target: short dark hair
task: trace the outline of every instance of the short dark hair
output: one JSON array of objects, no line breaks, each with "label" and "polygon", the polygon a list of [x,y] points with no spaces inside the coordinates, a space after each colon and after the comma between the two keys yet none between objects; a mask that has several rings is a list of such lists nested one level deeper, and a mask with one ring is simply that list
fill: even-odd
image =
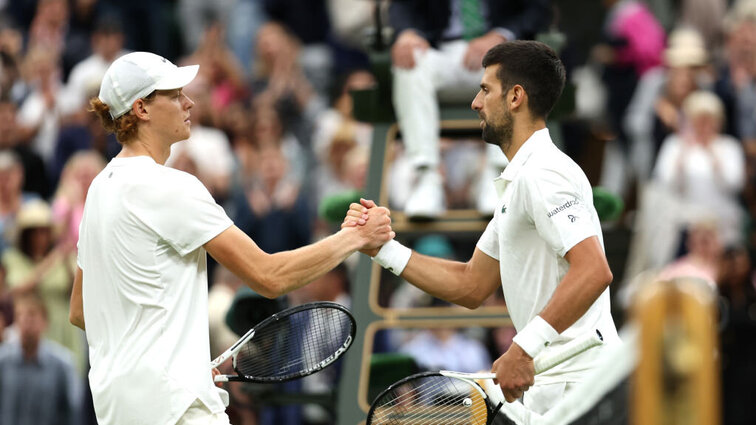
[{"label": "short dark hair", "polygon": [[501,83],[503,93],[505,93],[516,84],[520,84],[528,95],[530,112],[537,117],[546,118],[558,100],[564,87],[566,76],[564,66],[555,52],[544,43],[535,41],[518,40],[499,44],[490,49],[483,58],[482,65],[486,67],[494,65],[500,65],[497,76]]}]

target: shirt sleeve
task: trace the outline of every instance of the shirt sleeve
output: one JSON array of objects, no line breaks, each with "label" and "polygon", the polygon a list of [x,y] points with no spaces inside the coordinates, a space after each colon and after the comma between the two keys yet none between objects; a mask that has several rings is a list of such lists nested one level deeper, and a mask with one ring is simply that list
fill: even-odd
[{"label": "shirt sleeve", "polygon": [[527,201],[525,208],[535,224],[536,229],[539,235],[558,255],[563,256],[578,243],[592,236],[597,236],[598,232],[592,198],[587,199],[566,176],[556,171],[542,169],[527,178],[522,180],[526,186]]},{"label": "shirt sleeve", "polygon": [[183,256],[195,250],[234,224],[222,208],[214,200],[204,185],[196,177],[181,172],[170,177],[162,190],[155,191],[145,204],[137,210],[140,218],[179,253]]},{"label": "shirt sleeve", "polygon": [[482,235],[476,245],[479,249],[487,255],[499,261],[499,256],[498,235],[496,231],[495,224],[495,216],[489,223],[487,227]]}]

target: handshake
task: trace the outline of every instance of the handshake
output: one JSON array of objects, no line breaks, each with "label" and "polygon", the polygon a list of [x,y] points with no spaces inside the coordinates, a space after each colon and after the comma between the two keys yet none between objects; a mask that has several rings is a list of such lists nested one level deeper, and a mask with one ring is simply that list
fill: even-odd
[{"label": "handshake", "polygon": [[360,198],[360,203],[354,202],[350,204],[349,209],[341,225],[342,232],[353,232],[358,241],[357,245],[360,252],[373,257],[377,254],[381,247],[395,237],[395,233],[391,227],[390,210],[384,207],[377,206],[373,201]]}]

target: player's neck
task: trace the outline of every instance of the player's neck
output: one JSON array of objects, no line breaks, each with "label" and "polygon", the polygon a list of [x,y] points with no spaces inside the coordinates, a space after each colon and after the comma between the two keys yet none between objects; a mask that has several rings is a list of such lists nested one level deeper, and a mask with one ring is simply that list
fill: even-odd
[{"label": "player's neck", "polygon": [[156,139],[139,135],[142,136],[124,145],[121,151],[117,156],[122,157],[147,156],[151,157],[158,164],[164,165],[170,153],[170,144],[166,144],[158,142]]},{"label": "player's neck", "polygon": [[545,121],[542,119],[537,119],[535,120],[524,120],[519,122],[516,120],[514,124],[512,136],[512,142],[504,152],[505,155],[510,162],[513,159],[515,155],[528,139],[537,131],[546,128]]}]

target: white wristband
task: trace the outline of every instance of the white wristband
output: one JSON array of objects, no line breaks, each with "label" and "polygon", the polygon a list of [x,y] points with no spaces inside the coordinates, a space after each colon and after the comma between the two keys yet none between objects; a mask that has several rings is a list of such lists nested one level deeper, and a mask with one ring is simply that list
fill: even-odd
[{"label": "white wristband", "polygon": [[525,327],[515,335],[512,341],[516,343],[532,358],[534,358],[555,339],[558,337],[559,333],[547,322],[539,316],[535,316]]},{"label": "white wristband", "polygon": [[397,276],[401,274],[409,261],[412,251],[411,249],[392,239],[381,247],[381,248],[376,256],[372,258],[374,261]]}]

